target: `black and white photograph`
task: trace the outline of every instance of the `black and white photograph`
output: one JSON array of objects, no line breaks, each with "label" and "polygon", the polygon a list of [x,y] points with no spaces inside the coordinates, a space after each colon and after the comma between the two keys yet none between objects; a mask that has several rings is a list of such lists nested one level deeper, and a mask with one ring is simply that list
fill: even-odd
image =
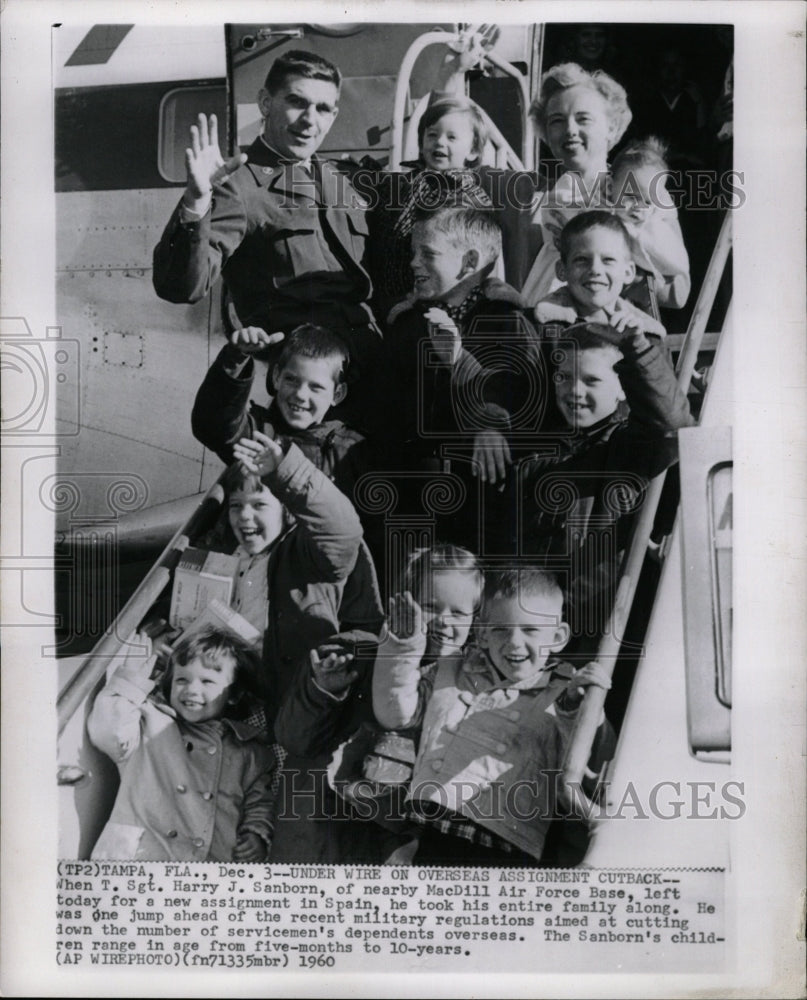
[{"label": "black and white photograph", "polygon": [[804,986],[804,560],[805,552],[804,5],[710,3],[531,3],[464,6],[405,2],[361,5],[35,3],[25,24],[19,0],[4,10],[2,222],[3,518],[3,990],[11,995],[213,995],[362,995],[374,987],[392,995],[669,996],[803,996]]}]

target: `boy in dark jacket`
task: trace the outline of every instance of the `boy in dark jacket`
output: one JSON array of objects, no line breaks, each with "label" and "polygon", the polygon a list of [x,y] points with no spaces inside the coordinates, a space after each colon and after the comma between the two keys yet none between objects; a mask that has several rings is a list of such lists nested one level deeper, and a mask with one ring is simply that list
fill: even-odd
[{"label": "boy in dark jacket", "polygon": [[257,430],[275,439],[284,447],[291,442],[350,499],[359,513],[367,542],[379,567],[383,565],[383,527],[379,519],[366,509],[356,491],[357,481],[374,465],[367,440],[330,414],[332,410],[347,398],[350,361],[344,342],[327,328],[303,323],[285,337],[270,376],[275,396],[267,408],[250,400],[256,369],[253,355],[267,348],[280,334],[267,335],[262,329],[252,327],[235,331],[214,362],[198,391],[192,414],[192,429],[196,438],[229,465],[233,460],[233,444]]},{"label": "boy in dark jacket", "polygon": [[195,437],[228,465],[233,461],[233,447],[242,437],[251,437],[255,429],[277,440],[283,446],[289,442],[295,443],[307,458],[351,499],[355,482],[369,467],[366,443],[361,435],[337,419],[328,419],[330,408],[343,402],[348,392],[346,377],[349,358],[344,342],[327,328],[303,323],[285,337],[271,375],[275,396],[268,408],[250,401],[255,373],[253,354],[265,349],[274,338],[255,326],[235,331],[212,365],[198,391],[192,414],[192,427]]},{"label": "boy in dark jacket", "polygon": [[491,212],[465,208],[445,208],[417,220],[412,231],[414,296],[391,314],[386,340],[389,411],[388,432],[396,450],[398,470],[417,480],[416,474],[452,473],[460,499],[439,527],[438,536],[477,551],[490,551],[497,541],[495,527],[505,521],[501,492],[485,488],[510,461],[510,439],[524,431],[533,432],[541,423],[543,401],[546,397],[539,345],[534,329],[523,314],[518,292],[490,275],[501,250],[501,230]]},{"label": "boy in dark jacket", "polygon": [[633,259],[631,239],[625,226],[618,216],[602,209],[579,213],[563,227],[559,237],[559,259],[556,266],[557,278],[566,283],[537,303],[534,316],[544,337],[551,337],[554,331],[582,321],[605,323],[621,320],[640,330],[646,335],[662,339],[666,337],[666,331],[661,323],[624,296],[636,277],[637,269]]},{"label": "boy in dark jacket", "polygon": [[[372,674],[378,646],[377,635],[356,630],[335,635],[319,646],[300,667],[278,713],[275,726],[276,739],[288,753],[281,775],[276,811],[272,863],[298,862],[392,864],[409,863],[416,847],[415,832],[402,816],[396,822],[389,823],[397,799],[352,801],[349,796],[341,798],[334,789],[359,773],[363,755],[372,750],[377,733],[372,706]],[[365,790],[370,790],[371,782],[359,781]]]},{"label": "boy in dark jacket", "polygon": [[544,558],[546,564],[572,581],[570,617],[573,635],[581,631],[584,617],[598,620],[586,623],[586,631],[601,625],[610,605],[610,592],[615,582],[620,553],[626,545],[632,513],[640,507],[648,480],[668,469],[677,459],[677,430],[693,422],[686,399],[662,350],[624,316],[612,326],[584,322],[566,329],[554,343],[556,405],[566,430],[546,438],[541,451],[520,462],[517,475],[520,510],[519,552]]}]

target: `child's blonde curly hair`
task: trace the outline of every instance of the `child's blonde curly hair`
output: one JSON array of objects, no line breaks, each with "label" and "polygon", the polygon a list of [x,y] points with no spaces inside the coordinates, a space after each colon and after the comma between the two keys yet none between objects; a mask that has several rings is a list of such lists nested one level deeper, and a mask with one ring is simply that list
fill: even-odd
[{"label": "child's blonde curly hair", "polygon": [[643,139],[630,142],[615,158],[613,162],[614,171],[631,167],[651,166],[663,171],[669,169],[668,159],[669,145],[657,136],[649,136]]}]

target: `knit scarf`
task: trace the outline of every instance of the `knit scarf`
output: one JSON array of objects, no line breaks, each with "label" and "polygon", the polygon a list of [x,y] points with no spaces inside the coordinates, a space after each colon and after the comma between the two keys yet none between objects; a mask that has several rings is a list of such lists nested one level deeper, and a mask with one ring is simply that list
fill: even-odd
[{"label": "knit scarf", "polygon": [[418,211],[435,211],[443,207],[492,208],[492,204],[488,196],[480,186],[477,176],[473,171],[465,169],[454,169],[444,172],[421,170],[413,175],[411,188],[401,213],[395,221],[394,231],[398,237],[410,235]]},{"label": "knit scarf", "polygon": [[481,284],[473,287],[466,297],[459,303],[454,305],[441,301],[422,302],[418,304],[421,311],[425,313],[428,309],[438,308],[446,312],[461,331],[465,320],[468,315],[483,298],[483,288]]}]

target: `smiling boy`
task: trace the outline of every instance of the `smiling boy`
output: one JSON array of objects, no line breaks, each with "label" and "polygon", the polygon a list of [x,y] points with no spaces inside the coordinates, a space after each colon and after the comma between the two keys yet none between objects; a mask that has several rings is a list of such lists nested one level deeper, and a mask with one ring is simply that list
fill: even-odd
[{"label": "smiling boy", "polygon": [[395,713],[395,704],[418,706],[403,726],[424,720],[410,790],[410,810],[413,821],[424,828],[414,863],[512,865],[535,864],[541,857],[549,824],[556,810],[555,779],[570,739],[584,686],[594,684],[608,689],[611,683],[599,664],[591,663],[579,670],[551,658],[565,645],[570,632],[563,615],[563,597],[555,578],[541,570],[527,567],[491,573],[486,576],[476,644],[440,656],[436,671],[424,679],[417,668],[426,639],[423,630],[412,638],[405,656],[377,660],[373,703]]},{"label": "smiling boy", "polygon": [[232,695],[231,689],[235,680],[236,664],[234,658],[225,656],[215,659],[198,656],[183,663],[175,663],[170,686],[169,703],[180,718],[187,722],[198,723],[217,718],[222,714]]},{"label": "smiling boy", "polygon": [[576,341],[569,341],[576,345],[562,353],[555,373],[555,395],[559,411],[569,427],[576,430],[589,428],[615,415],[619,405],[626,397],[618,374],[614,367],[621,359],[620,349],[605,339],[600,343],[592,337],[588,339],[582,337]]},{"label": "smiling boy", "polygon": [[640,509],[648,481],[677,462],[677,430],[692,423],[689,405],[662,350],[623,316],[618,326],[583,323],[568,328],[553,342],[555,399],[565,429],[551,443],[546,441],[542,450],[522,460],[517,471],[520,551],[540,558],[568,579],[569,615],[575,634],[598,635],[610,610],[621,555],[627,544],[634,514]]},{"label": "smiling boy", "polygon": [[[481,551],[483,525],[491,537],[499,520],[489,505],[484,519],[475,504],[480,489],[474,475],[484,483],[496,479],[489,472],[510,462],[507,435],[514,429],[535,428],[540,422],[539,408],[545,395],[536,385],[543,372],[537,335],[522,311],[520,296],[512,287],[490,275],[501,249],[501,230],[491,210],[447,207],[423,216],[415,224],[412,237],[413,302],[393,320],[387,337],[388,431],[406,471],[433,471],[443,468],[450,451],[453,471],[465,479],[468,502],[445,526],[444,539]],[[498,497],[491,494],[487,499],[494,505]]]},{"label": "smiling boy", "polygon": [[263,661],[270,698],[267,710],[270,723],[301,661],[307,658],[309,650],[340,630],[354,628],[377,631],[383,619],[375,569],[362,537],[362,529],[356,511],[346,496],[291,442],[280,443],[255,430],[252,439],[243,438],[233,449],[237,460],[224,475],[226,525],[218,525],[207,543],[217,550],[233,552],[238,560],[231,606],[263,634]]},{"label": "smiling boy", "polygon": [[147,636],[136,634],[92,704],[87,723],[90,740],[116,763],[121,780],[112,813],[91,853],[94,859],[153,861],[229,861],[258,862],[266,860],[272,837],[272,815],[280,748],[270,746],[253,715],[261,702],[262,688],[256,655],[249,645],[233,633],[209,627],[179,640],[158,680],[154,675],[157,657]]},{"label": "smiling boy", "polygon": [[226,465],[233,461],[233,447],[241,438],[250,437],[256,429],[274,438],[284,447],[290,442],[295,443],[310,461],[352,499],[355,483],[370,467],[369,450],[362,436],[329,412],[348,396],[347,372],[349,361],[347,349],[343,341],[329,329],[308,323],[299,326],[284,338],[270,376],[275,397],[268,407],[256,404],[251,398],[256,368],[254,357],[274,339],[259,328],[248,328],[234,332],[213,363],[197,393],[191,417],[193,433],[200,442],[215,452]]},{"label": "smiling boy", "polygon": [[[692,423],[689,404],[661,350],[625,318],[617,327],[585,322],[568,328],[553,344],[556,363],[554,378],[556,404],[566,427],[556,446],[522,460],[519,469],[523,513],[522,542],[530,553],[567,554],[579,546],[566,532],[585,538],[587,521],[599,526],[598,530],[612,530],[622,515],[640,504],[645,480],[659,474],[677,460],[677,430]],[[563,483],[574,491],[574,503],[557,506],[548,483]],[[619,483],[625,493],[619,503],[609,492]]]},{"label": "smiling boy", "polygon": [[607,324],[622,316],[643,333],[660,338],[667,336],[663,325],[622,296],[622,291],[633,282],[636,272],[629,235],[622,221],[609,211],[594,210],[577,214],[562,229],[559,241],[560,257],[556,265],[557,278],[567,283],[540,301],[534,310],[537,323],[564,325],[581,321],[595,322]]}]

